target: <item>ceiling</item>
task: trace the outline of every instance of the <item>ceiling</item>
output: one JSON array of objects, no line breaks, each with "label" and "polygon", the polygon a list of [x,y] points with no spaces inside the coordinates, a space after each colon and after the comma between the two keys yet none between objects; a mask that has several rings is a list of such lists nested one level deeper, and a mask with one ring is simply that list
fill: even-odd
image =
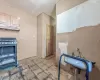
[{"label": "ceiling", "polygon": [[20,8],[24,10],[33,14],[34,15],[38,15],[43,12],[49,15],[51,15],[56,3],[56,0],[3,0],[5,1],[9,4],[15,7]]}]

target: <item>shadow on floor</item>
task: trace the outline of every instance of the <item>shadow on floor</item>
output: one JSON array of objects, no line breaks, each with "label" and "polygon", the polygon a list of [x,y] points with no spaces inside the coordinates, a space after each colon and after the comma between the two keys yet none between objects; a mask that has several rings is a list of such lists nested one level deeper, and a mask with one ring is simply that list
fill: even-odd
[{"label": "shadow on floor", "polygon": [[93,69],[93,70],[90,74],[90,80],[100,80],[100,70],[96,67],[94,68]]}]

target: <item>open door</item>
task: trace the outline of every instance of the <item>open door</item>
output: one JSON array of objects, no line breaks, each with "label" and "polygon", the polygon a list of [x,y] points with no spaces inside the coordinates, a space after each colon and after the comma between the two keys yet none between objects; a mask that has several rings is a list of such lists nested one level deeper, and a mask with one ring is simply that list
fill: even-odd
[{"label": "open door", "polygon": [[49,56],[53,54],[53,26],[49,25],[46,25],[46,56]]}]

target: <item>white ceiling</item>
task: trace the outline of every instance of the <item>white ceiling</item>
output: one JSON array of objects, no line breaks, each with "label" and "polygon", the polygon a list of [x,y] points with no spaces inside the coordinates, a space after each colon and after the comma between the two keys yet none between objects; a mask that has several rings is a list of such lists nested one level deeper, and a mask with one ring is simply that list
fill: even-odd
[{"label": "white ceiling", "polygon": [[49,15],[51,15],[52,12],[55,6],[56,2],[56,0],[3,0],[5,1],[9,4],[15,7],[24,9],[24,10],[33,14],[34,15],[38,15],[43,12]]}]

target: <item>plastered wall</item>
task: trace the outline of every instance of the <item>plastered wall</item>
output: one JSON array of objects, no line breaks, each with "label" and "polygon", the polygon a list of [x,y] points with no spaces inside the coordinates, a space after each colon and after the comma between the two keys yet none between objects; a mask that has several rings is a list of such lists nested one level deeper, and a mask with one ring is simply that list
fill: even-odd
[{"label": "plastered wall", "polygon": [[38,24],[38,31],[37,29],[38,33],[37,32],[38,36],[38,43],[37,41],[38,47],[37,45],[38,49],[37,47],[38,54],[40,57],[45,58],[46,56],[46,25],[50,25],[51,23],[50,16],[46,15],[48,14],[43,13],[39,15],[38,16],[38,20],[37,18]]},{"label": "plastered wall", "polygon": [[43,34],[42,35],[43,31],[42,28],[43,30],[43,14],[41,14],[37,16],[37,55],[41,57],[42,55],[43,48],[42,50],[43,46],[42,48],[42,43],[43,39],[42,41],[43,37],[42,38]]},{"label": "plastered wall", "polygon": [[75,31],[77,28],[89,26],[93,26],[99,24],[100,22],[100,14],[99,16],[100,12],[100,1],[98,0],[89,0],[85,2],[80,4],[81,5],[78,5],[62,13],[58,15],[57,16],[57,33],[74,32],[72,31]]},{"label": "plastered wall", "polygon": [[[37,32],[37,36],[38,34],[37,38],[38,36],[37,40],[38,38],[37,43],[37,52],[38,56],[43,57],[41,58],[45,58],[47,56],[46,53],[46,29],[47,25],[51,25],[55,28],[52,29],[54,30],[53,32],[54,34],[53,35],[54,39],[53,37],[54,41],[53,39],[53,44],[57,44],[56,43],[56,38],[55,40],[56,36],[56,20],[50,16],[44,13],[41,13],[41,14],[37,16],[37,27],[38,25]],[[55,55],[56,49],[55,50],[56,46],[54,45],[53,46],[53,52]]]},{"label": "plastered wall", "polygon": [[18,51],[17,49],[18,55],[17,53],[18,57],[18,61],[19,60],[30,57],[38,55],[37,54],[37,20],[36,16],[32,16],[32,15],[27,13],[22,10],[15,8],[11,7],[11,4],[10,6],[7,4],[3,2],[0,2],[0,12],[7,13],[7,14],[15,16],[20,17],[20,31],[14,31],[0,30],[0,37],[12,37],[17,38],[18,44]]},{"label": "plastered wall", "polygon": [[83,1],[88,1],[86,0],[58,0],[56,4],[56,13],[57,15],[60,14],[65,11],[76,6],[76,5],[80,5],[78,4],[85,2]]},{"label": "plastered wall", "polygon": [[[91,61],[97,62],[96,63],[95,67],[94,67],[92,72],[90,74],[90,80],[99,80],[100,78],[100,56],[99,52],[100,54],[100,48],[99,50],[100,46],[100,34],[99,36],[100,32],[100,23],[99,25],[93,26],[91,26],[80,28],[73,32],[67,33],[63,33],[57,34],[57,40],[56,38],[57,44],[56,50],[57,48],[56,57],[57,62],[58,64],[59,56],[61,55],[60,51],[58,47],[59,46],[58,43],[64,43],[68,42],[68,47],[66,47],[67,49],[68,54],[69,54],[71,55],[73,51],[77,56],[79,55],[77,51],[75,50],[78,48],[79,48],[83,56],[87,59]],[[71,71],[69,67],[69,65],[64,66],[66,65],[62,66],[63,68],[64,69],[69,71],[69,72]],[[84,75],[81,75],[80,80],[84,80]]]},{"label": "plastered wall", "polygon": [[69,53],[75,52],[75,53],[77,55],[79,54],[74,51],[76,51],[77,48],[79,48],[84,57],[89,60],[96,62],[96,64],[98,67],[99,69],[100,67],[100,59],[99,61],[100,57],[100,52],[99,54],[100,50],[99,47],[100,49],[100,35],[99,37],[100,31],[100,25],[96,25],[94,26],[90,26],[82,28],[77,29],[76,31],[69,34],[68,35],[68,44],[69,42],[68,51]]},{"label": "plastered wall", "polygon": [[[59,59],[60,54],[61,55],[60,51],[58,47],[58,43],[65,42],[65,43],[68,42],[68,48],[66,47],[68,51],[69,54],[73,52],[75,52],[76,55],[78,55],[78,53],[76,51],[77,48],[79,48],[84,57],[89,60],[96,62],[96,65],[94,69],[93,67],[93,71],[90,75],[90,80],[98,80],[100,79],[99,75],[100,75],[100,48],[99,50],[100,46],[100,36],[99,38],[100,30],[99,32],[100,28],[100,18],[99,14],[98,14],[100,10],[98,9],[100,9],[99,0],[90,0],[86,2],[83,3],[89,3],[84,5],[86,6],[83,6],[82,5],[83,11],[81,11],[81,14],[80,12],[81,8],[77,8],[74,12],[73,11],[72,9],[71,14],[69,12],[69,17],[65,18],[69,21],[68,25],[66,25],[67,23],[65,25],[63,24],[65,17],[62,21],[61,19],[63,26],[61,26],[57,25],[58,28],[58,26],[62,28],[64,26],[65,28],[64,29],[69,29],[69,31],[67,31],[67,30],[63,32],[63,30],[59,33],[59,32],[57,33],[56,42],[57,42],[56,53],[57,63]],[[75,13],[79,13],[76,17],[77,18],[73,17],[74,16],[75,16],[74,14],[77,14]],[[69,66],[63,66],[64,69]],[[84,80],[81,76],[80,80]],[[66,10],[66,12],[69,11],[69,10],[70,9]],[[63,13],[65,12],[61,11],[63,15]],[[64,4],[60,3],[61,4],[63,5]],[[58,7],[57,7],[58,9],[60,8]],[[60,15],[59,13],[58,17]],[[73,25],[74,27],[74,28],[72,27]],[[69,71],[71,71],[70,68]],[[63,10],[62,7],[61,9]],[[72,14],[73,12],[73,16],[72,15]],[[78,21],[78,25],[77,23]],[[67,8],[67,5],[66,6]],[[86,10],[85,8],[86,7]],[[96,10],[98,11],[95,11]]]}]

